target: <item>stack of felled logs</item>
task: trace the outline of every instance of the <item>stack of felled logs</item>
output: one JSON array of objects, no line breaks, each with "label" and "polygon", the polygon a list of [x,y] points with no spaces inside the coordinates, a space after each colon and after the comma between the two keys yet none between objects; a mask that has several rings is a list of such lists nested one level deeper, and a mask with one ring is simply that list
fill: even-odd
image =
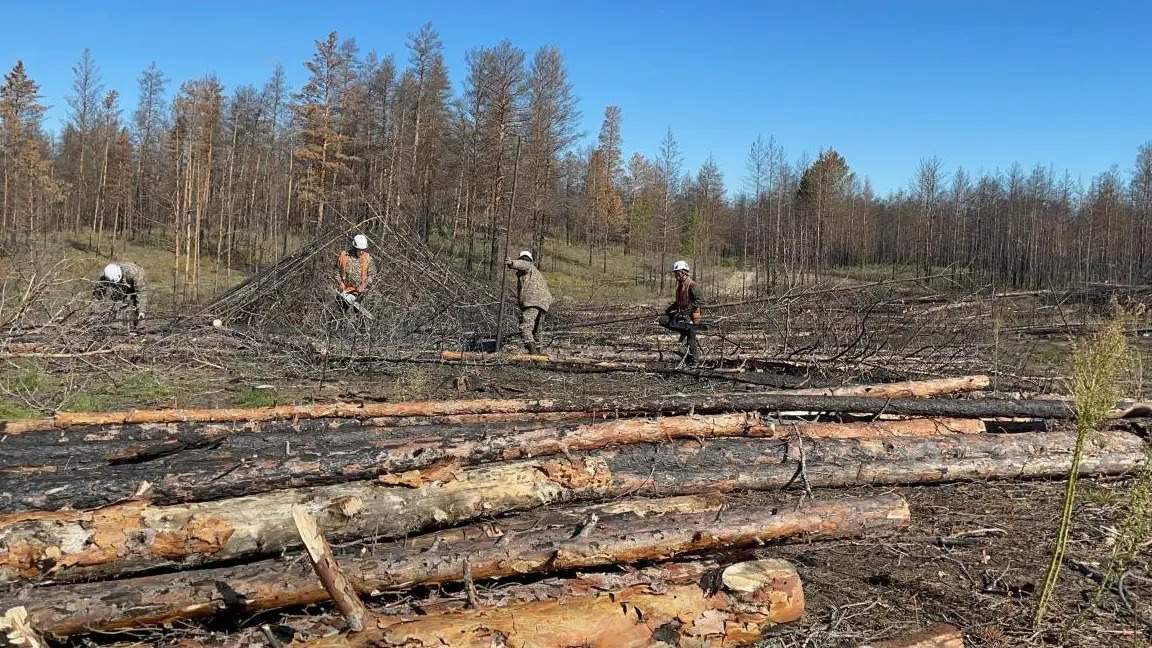
[{"label": "stack of felled logs", "polygon": [[[988,379],[978,377],[783,393],[741,393],[644,399],[562,399],[343,404],[224,410],[175,410],[59,415],[49,419],[0,423],[0,635],[64,637],[223,617],[239,628],[259,612],[333,602],[347,633],[295,637],[319,645],[489,646],[500,635],[511,645],[750,645],[771,625],[796,621],[805,611],[801,576],[791,564],[749,551],[775,542],[808,541],[895,532],[910,521],[908,503],[898,494],[863,496],[823,489],[809,497],[730,497],[737,492],[1060,476],[1068,467],[1076,438],[1070,431],[989,432],[989,423],[1005,418],[1066,419],[1073,415],[1066,402],[933,398],[947,393],[983,389]],[[1082,459],[1086,475],[1131,472],[1144,455],[1143,440],[1124,431],[1105,431],[1093,438]],[[1114,411],[1116,418],[1143,412],[1141,405]]]}]

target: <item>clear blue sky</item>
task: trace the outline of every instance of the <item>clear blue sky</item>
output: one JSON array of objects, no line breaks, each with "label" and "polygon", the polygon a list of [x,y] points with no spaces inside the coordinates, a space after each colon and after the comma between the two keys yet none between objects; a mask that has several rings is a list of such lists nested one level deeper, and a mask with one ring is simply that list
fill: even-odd
[{"label": "clear blue sky", "polygon": [[742,186],[747,149],[757,134],[775,137],[792,160],[832,145],[881,193],[906,187],[920,158],[937,155],[949,170],[961,165],[971,171],[1003,169],[1016,160],[1027,166],[1040,162],[1087,180],[1114,164],[1127,173],[1140,144],[1152,139],[1152,2],[1105,2],[937,0],[812,2],[489,2],[138,2],[107,1],[22,3],[7,7],[0,31],[0,67],[23,59],[51,105],[50,128],[63,119],[72,66],[85,46],[91,48],[108,86],[121,91],[127,115],[136,98],[136,75],[153,59],[175,83],[211,72],[229,86],[264,82],[276,62],[283,63],[294,86],[300,86],[314,41],[332,30],[356,39],[363,51],[393,52],[403,61],[405,36],[430,20],[441,33],[453,82],[460,83],[466,50],[508,38],[529,53],[544,43],[557,45],[564,52],[584,116],[584,131],[593,139],[606,104],[622,106],[625,152],[654,153],[666,128],[674,130],[689,168],[713,154],[730,189]]}]

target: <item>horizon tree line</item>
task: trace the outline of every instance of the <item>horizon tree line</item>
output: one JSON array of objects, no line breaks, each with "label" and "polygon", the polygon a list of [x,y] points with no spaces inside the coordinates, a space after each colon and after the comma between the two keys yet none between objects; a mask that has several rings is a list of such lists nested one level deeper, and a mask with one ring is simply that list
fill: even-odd
[{"label": "horizon tree line", "polygon": [[43,97],[20,60],[5,74],[0,94],[0,251],[62,235],[84,238],[92,249],[113,257],[126,241],[161,241],[175,256],[173,285],[185,300],[201,300],[200,275],[206,262],[229,270],[264,266],[302,240],[375,217],[377,235],[387,227],[409,232],[458,262],[462,270],[486,280],[498,276],[515,172],[517,189],[510,226],[547,269],[558,252],[607,274],[613,255],[635,256],[643,275],[631,278],[664,290],[672,257],[684,256],[711,288],[760,294],[818,280],[846,268],[914,269],[926,275],[943,272],[972,285],[1039,288],[1098,281],[1146,283],[1152,278],[1152,142],[1139,147],[1130,172],[1109,168],[1085,185],[1042,164],[973,176],[961,168],[948,172],[936,157],[921,160],[907,188],[882,197],[832,147],[791,161],[775,140],[757,137],[750,146],[742,187],[730,193],[713,158],[693,171],[686,169],[671,129],[651,153],[622,158],[626,119],[618,106],[606,106],[596,141],[587,144],[579,130],[581,111],[560,50],[546,46],[529,55],[509,41],[467,51],[461,92],[455,94],[438,32],[426,24],[406,39],[406,61],[361,50],[356,41],[332,33],[315,42],[304,85],[293,91],[279,65],[263,83],[227,89],[211,74],[174,85],[153,62],[139,74],[137,103],[126,117],[118,90],[106,88],[91,51],[84,50],[73,70],[66,122],[58,133],[45,131]]}]

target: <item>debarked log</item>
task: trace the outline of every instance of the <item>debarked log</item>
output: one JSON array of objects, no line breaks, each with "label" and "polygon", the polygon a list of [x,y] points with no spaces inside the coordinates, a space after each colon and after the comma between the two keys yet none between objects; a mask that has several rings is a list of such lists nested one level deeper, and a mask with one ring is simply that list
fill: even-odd
[{"label": "debarked log", "polygon": [[[871,497],[810,501],[804,508],[738,505],[721,508],[722,499],[670,498],[622,502],[609,506],[534,513],[374,546],[370,556],[340,556],[339,563],[358,593],[364,596],[460,581],[468,560],[473,578],[487,580],[624,563],[664,560],[688,553],[734,550],[786,538],[834,538],[888,531],[906,526],[910,518],[907,502],[896,494]],[[25,588],[8,600],[0,600],[0,606],[27,605],[36,626],[55,635],[160,625],[179,619],[224,614],[246,617],[263,610],[322,602],[329,596],[305,563],[298,561],[267,560],[237,566],[102,582]]]},{"label": "debarked log", "polygon": [[105,435],[83,434],[77,430],[23,435],[9,439],[0,462],[0,513],[31,509],[90,508],[128,499],[137,491],[141,482],[149,483],[149,499],[155,504],[198,501],[255,494],[283,488],[321,485],[372,478],[382,473],[409,471],[449,462],[461,466],[597,449],[614,445],[734,436],[767,438],[797,436],[837,438],[874,438],[984,432],[980,419],[920,419],[858,423],[767,422],[758,415],[732,414],[615,420],[581,425],[544,426],[524,429],[478,426],[446,428],[384,429],[355,425],[321,427],[317,421],[281,422],[237,429],[210,424],[189,429],[185,424],[167,424],[157,430],[146,424],[106,430]]},{"label": "debarked log", "polygon": [[[128,574],[144,570],[206,564],[277,553],[297,544],[289,509],[298,503],[319,517],[322,533],[336,541],[367,536],[394,536],[559,501],[639,494],[656,496],[741,490],[768,490],[807,483],[813,486],[844,486],[1059,476],[1068,471],[1075,443],[1075,432],[856,439],[797,438],[775,439],[726,438],[619,446],[563,458],[506,463],[470,469],[441,466],[362,482],[288,490],[203,503],[163,506],[134,501],[89,511],[0,515],[0,581],[50,577],[60,580]],[[1097,432],[1089,439],[1081,466],[1082,474],[1123,474],[1139,467],[1144,455],[1144,440],[1124,431]]]},{"label": "debarked log", "polygon": [[804,612],[804,597],[800,578],[791,564],[777,558],[739,563],[717,569],[705,564],[669,564],[630,574],[596,574],[505,589],[493,595],[498,599],[477,609],[463,609],[453,604],[423,608],[423,614],[378,619],[376,628],[358,634],[325,638],[303,644],[310,647],[403,646],[407,648],[491,648],[494,644],[526,648],[613,647],[672,645],[686,648],[753,645],[768,626],[798,620]]},{"label": "debarked log", "polygon": [[827,388],[801,389],[787,392],[796,395],[852,396],[878,398],[920,398],[983,390],[990,386],[990,379],[986,374],[966,376],[898,382],[855,385]]},{"label": "debarked log", "polygon": [[[647,399],[629,399],[616,396],[605,397],[516,400],[415,401],[392,403],[341,403],[318,405],[290,405],[262,408],[145,410],[105,413],[60,413],[51,418],[0,422],[0,436],[81,425],[118,425],[134,423],[223,422],[250,422],[328,417],[366,419],[380,417],[442,416],[464,414],[495,414],[572,411],[601,413],[609,412],[681,414],[765,410],[774,411],[795,410],[837,413],[886,413],[913,416],[999,417],[1072,418],[1074,413],[1068,402],[1039,400],[874,398],[859,396],[828,396],[779,393],[736,392],[701,396],[674,395]],[[1120,403],[1108,415],[1113,418],[1147,415],[1152,406],[1146,403]]]}]

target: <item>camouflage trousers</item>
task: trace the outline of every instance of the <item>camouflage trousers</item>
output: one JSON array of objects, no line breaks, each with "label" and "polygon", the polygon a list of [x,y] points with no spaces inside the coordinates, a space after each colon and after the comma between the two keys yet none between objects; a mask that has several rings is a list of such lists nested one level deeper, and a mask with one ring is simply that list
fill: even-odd
[{"label": "camouflage trousers", "polygon": [[527,307],[521,309],[519,325],[522,339],[525,345],[532,344],[538,344],[540,333],[546,314],[546,312],[537,307]]}]

